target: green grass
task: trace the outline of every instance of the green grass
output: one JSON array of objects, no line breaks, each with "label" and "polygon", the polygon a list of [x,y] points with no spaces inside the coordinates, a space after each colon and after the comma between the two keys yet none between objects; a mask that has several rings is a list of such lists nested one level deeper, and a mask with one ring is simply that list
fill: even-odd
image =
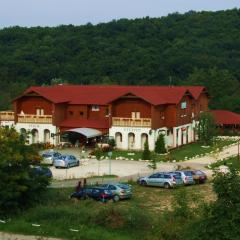
[{"label": "green grass", "polygon": [[236,169],[240,170],[240,159],[239,161],[238,157],[232,157],[230,158],[218,161],[210,165],[211,167],[211,169],[218,168],[220,166],[225,165],[229,167],[234,167]]},{"label": "green grass", "polygon": [[[203,197],[207,197],[206,201],[214,200],[211,184],[185,187],[168,190],[160,188],[148,187],[143,187],[133,184],[134,197],[130,200],[122,201],[116,203],[110,202],[104,204],[90,199],[83,201],[75,201],[68,198],[72,190],[71,188],[57,189],[48,189],[41,203],[32,208],[13,216],[6,216],[4,219],[12,218],[5,224],[0,224],[0,231],[33,235],[57,237],[65,239],[78,239],[91,240],[100,239],[109,240],[116,239],[114,240],[147,239],[159,239],[155,229],[159,228],[159,217],[164,215],[163,213],[173,205],[174,195],[184,190],[187,194],[184,195],[192,196],[197,193]],[[33,227],[31,223],[40,224],[40,227]],[[72,232],[68,229],[78,229],[80,232]]]},{"label": "green grass", "polygon": [[[230,140],[216,140],[213,146],[211,146],[208,148],[203,148],[201,143],[198,142],[181,146],[181,147],[170,150],[169,155],[158,155],[154,153],[152,153],[158,161],[166,161],[177,160],[175,161],[185,160],[185,157],[190,158],[194,157],[197,155],[206,154],[219,148],[220,150],[225,146],[229,145],[237,141],[233,140],[229,139]],[[142,151],[134,151],[130,150],[126,151],[116,150],[112,152],[112,158],[115,159],[119,157],[123,157],[125,158],[137,160],[142,159]],[[102,156],[107,157],[107,153],[102,153]],[[129,155],[129,153],[134,153],[134,155]]]}]

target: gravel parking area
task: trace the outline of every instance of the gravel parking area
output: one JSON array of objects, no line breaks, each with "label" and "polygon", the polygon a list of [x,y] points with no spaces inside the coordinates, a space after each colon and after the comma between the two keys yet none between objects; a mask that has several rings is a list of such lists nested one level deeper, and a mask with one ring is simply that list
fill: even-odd
[{"label": "gravel parking area", "polygon": [[[57,180],[74,179],[82,178],[100,175],[106,175],[111,174],[116,175],[120,177],[143,176],[151,173],[152,171],[148,166],[148,162],[141,161],[119,160],[105,160],[98,161],[95,159],[80,158],[81,156],[85,155],[85,158],[89,153],[83,153],[78,149],[73,148],[69,149],[58,150],[63,154],[71,154],[75,156],[80,159],[81,163],[80,167],[73,167],[69,169],[55,169],[54,167],[50,167],[53,173],[53,178]],[[179,165],[183,167],[187,167],[195,169],[204,170],[210,178],[213,172],[204,168],[209,164],[213,163],[219,159],[228,157],[232,155],[237,154],[237,145],[228,148],[219,153],[218,155],[210,154],[206,156],[193,159],[182,162],[170,163],[158,163],[156,171],[170,171],[176,169]]]}]

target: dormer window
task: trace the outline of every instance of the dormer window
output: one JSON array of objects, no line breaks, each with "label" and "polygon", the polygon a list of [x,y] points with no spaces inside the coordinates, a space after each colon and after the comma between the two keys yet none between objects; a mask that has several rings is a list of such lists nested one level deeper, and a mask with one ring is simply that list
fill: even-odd
[{"label": "dormer window", "polygon": [[187,107],[187,103],[185,102],[181,102],[181,109],[186,109]]},{"label": "dormer window", "polygon": [[92,105],[92,109],[91,107],[92,111],[99,111],[99,105]]}]

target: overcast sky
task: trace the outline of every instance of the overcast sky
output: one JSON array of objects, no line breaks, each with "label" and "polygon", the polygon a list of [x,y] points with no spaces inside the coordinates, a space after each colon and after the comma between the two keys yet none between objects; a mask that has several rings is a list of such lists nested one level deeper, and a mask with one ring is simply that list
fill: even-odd
[{"label": "overcast sky", "polygon": [[234,7],[240,8],[240,0],[0,0],[0,28],[19,25],[20,26],[55,26],[63,24],[68,24],[81,25],[90,22],[94,24],[101,22],[107,22],[114,19],[127,18],[131,19],[145,17],[145,16],[156,17],[164,16],[170,13],[177,12],[182,13],[191,10],[201,11],[203,10],[213,11],[236,8]]}]

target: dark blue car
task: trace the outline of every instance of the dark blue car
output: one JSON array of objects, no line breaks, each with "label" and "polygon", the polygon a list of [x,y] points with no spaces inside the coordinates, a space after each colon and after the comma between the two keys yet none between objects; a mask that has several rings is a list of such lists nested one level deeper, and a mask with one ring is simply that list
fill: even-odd
[{"label": "dark blue car", "polygon": [[52,178],[53,176],[51,170],[49,168],[41,166],[34,166],[32,169],[34,173],[34,174],[43,175],[49,178]]},{"label": "dark blue car", "polygon": [[91,198],[99,201],[106,202],[109,200],[113,199],[113,195],[112,192],[105,188],[101,187],[91,187],[87,188],[84,188],[77,192],[72,193],[70,197],[72,198],[83,199]]}]

